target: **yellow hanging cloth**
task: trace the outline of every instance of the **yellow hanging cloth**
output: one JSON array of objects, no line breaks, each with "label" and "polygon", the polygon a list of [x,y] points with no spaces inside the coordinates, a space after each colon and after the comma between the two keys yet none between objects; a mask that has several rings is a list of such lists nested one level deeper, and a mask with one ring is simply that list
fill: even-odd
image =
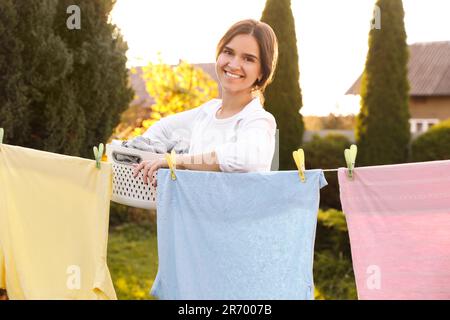
[{"label": "yellow hanging cloth", "polygon": [[110,164],[102,162],[100,170],[96,168],[96,162],[92,160],[63,155],[10,145],[0,144],[0,288],[6,288],[10,299],[117,299],[106,261],[109,219],[109,210],[112,188],[112,169]]}]

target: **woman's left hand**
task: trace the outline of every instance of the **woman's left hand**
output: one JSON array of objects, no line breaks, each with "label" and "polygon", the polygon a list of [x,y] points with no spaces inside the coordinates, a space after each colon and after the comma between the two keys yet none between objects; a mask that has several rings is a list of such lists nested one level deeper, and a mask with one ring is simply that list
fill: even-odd
[{"label": "woman's left hand", "polygon": [[167,161],[164,157],[160,159],[151,161],[142,161],[139,165],[135,164],[133,166],[134,168],[133,173],[133,177],[136,177],[138,175],[139,171],[143,169],[143,179],[145,184],[147,184],[147,178],[149,178],[151,183],[156,187],[157,183],[156,176],[153,184],[153,173],[157,171],[160,168],[169,168]]}]

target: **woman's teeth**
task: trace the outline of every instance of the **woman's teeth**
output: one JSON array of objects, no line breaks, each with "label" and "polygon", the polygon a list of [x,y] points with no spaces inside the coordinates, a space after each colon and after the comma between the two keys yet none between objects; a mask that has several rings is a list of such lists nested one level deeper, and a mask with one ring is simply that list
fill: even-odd
[{"label": "woman's teeth", "polygon": [[233,74],[226,71],[225,70],[225,74],[230,77],[233,78],[237,79],[242,78],[242,76]]}]

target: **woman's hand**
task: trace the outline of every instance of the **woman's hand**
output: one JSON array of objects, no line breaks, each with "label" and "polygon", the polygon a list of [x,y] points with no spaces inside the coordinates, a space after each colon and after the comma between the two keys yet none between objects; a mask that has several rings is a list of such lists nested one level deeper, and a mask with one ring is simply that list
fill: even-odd
[{"label": "woman's hand", "polygon": [[133,164],[134,169],[133,172],[133,177],[136,177],[138,175],[139,171],[143,169],[143,179],[145,184],[147,184],[147,178],[150,178],[150,183],[154,185],[156,187],[157,183],[156,178],[156,176],[153,184],[153,173],[157,171],[160,168],[169,168],[166,158],[162,158],[154,161],[142,161],[139,165],[135,164]]}]

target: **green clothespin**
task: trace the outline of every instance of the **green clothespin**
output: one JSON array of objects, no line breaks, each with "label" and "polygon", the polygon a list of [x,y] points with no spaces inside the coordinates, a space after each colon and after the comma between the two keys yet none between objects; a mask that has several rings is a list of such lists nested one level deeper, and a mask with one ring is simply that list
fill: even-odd
[{"label": "green clothespin", "polygon": [[3,142],[4,133],[4,129],[2,128],[0,128],[0,144],[4,143]]},{"label": "green clothespin", "polygon": [[104,146],[101,142],[98,149],[95,145],[93,148],[94,155],[96,162],[96,166],[99,170],[100,168],[100,162],[103,156],[104,150]]},{"label": "green clothespin", "polygon": [[302,150],[301,148],[296,151],[293,151],[293,157],[299,172],[299,177],[302,182],[305,182],[305,158],[303,148]]},{"label": "green clothespin", "polygon": [[355,162],[357,154],[357,146],[353,144],[350,147],[350,149],[345,149],[344,154],[347,165],[348,171],[348,176],[350,180],[353,180],[354,176],[353,176],[355,164]]}]

